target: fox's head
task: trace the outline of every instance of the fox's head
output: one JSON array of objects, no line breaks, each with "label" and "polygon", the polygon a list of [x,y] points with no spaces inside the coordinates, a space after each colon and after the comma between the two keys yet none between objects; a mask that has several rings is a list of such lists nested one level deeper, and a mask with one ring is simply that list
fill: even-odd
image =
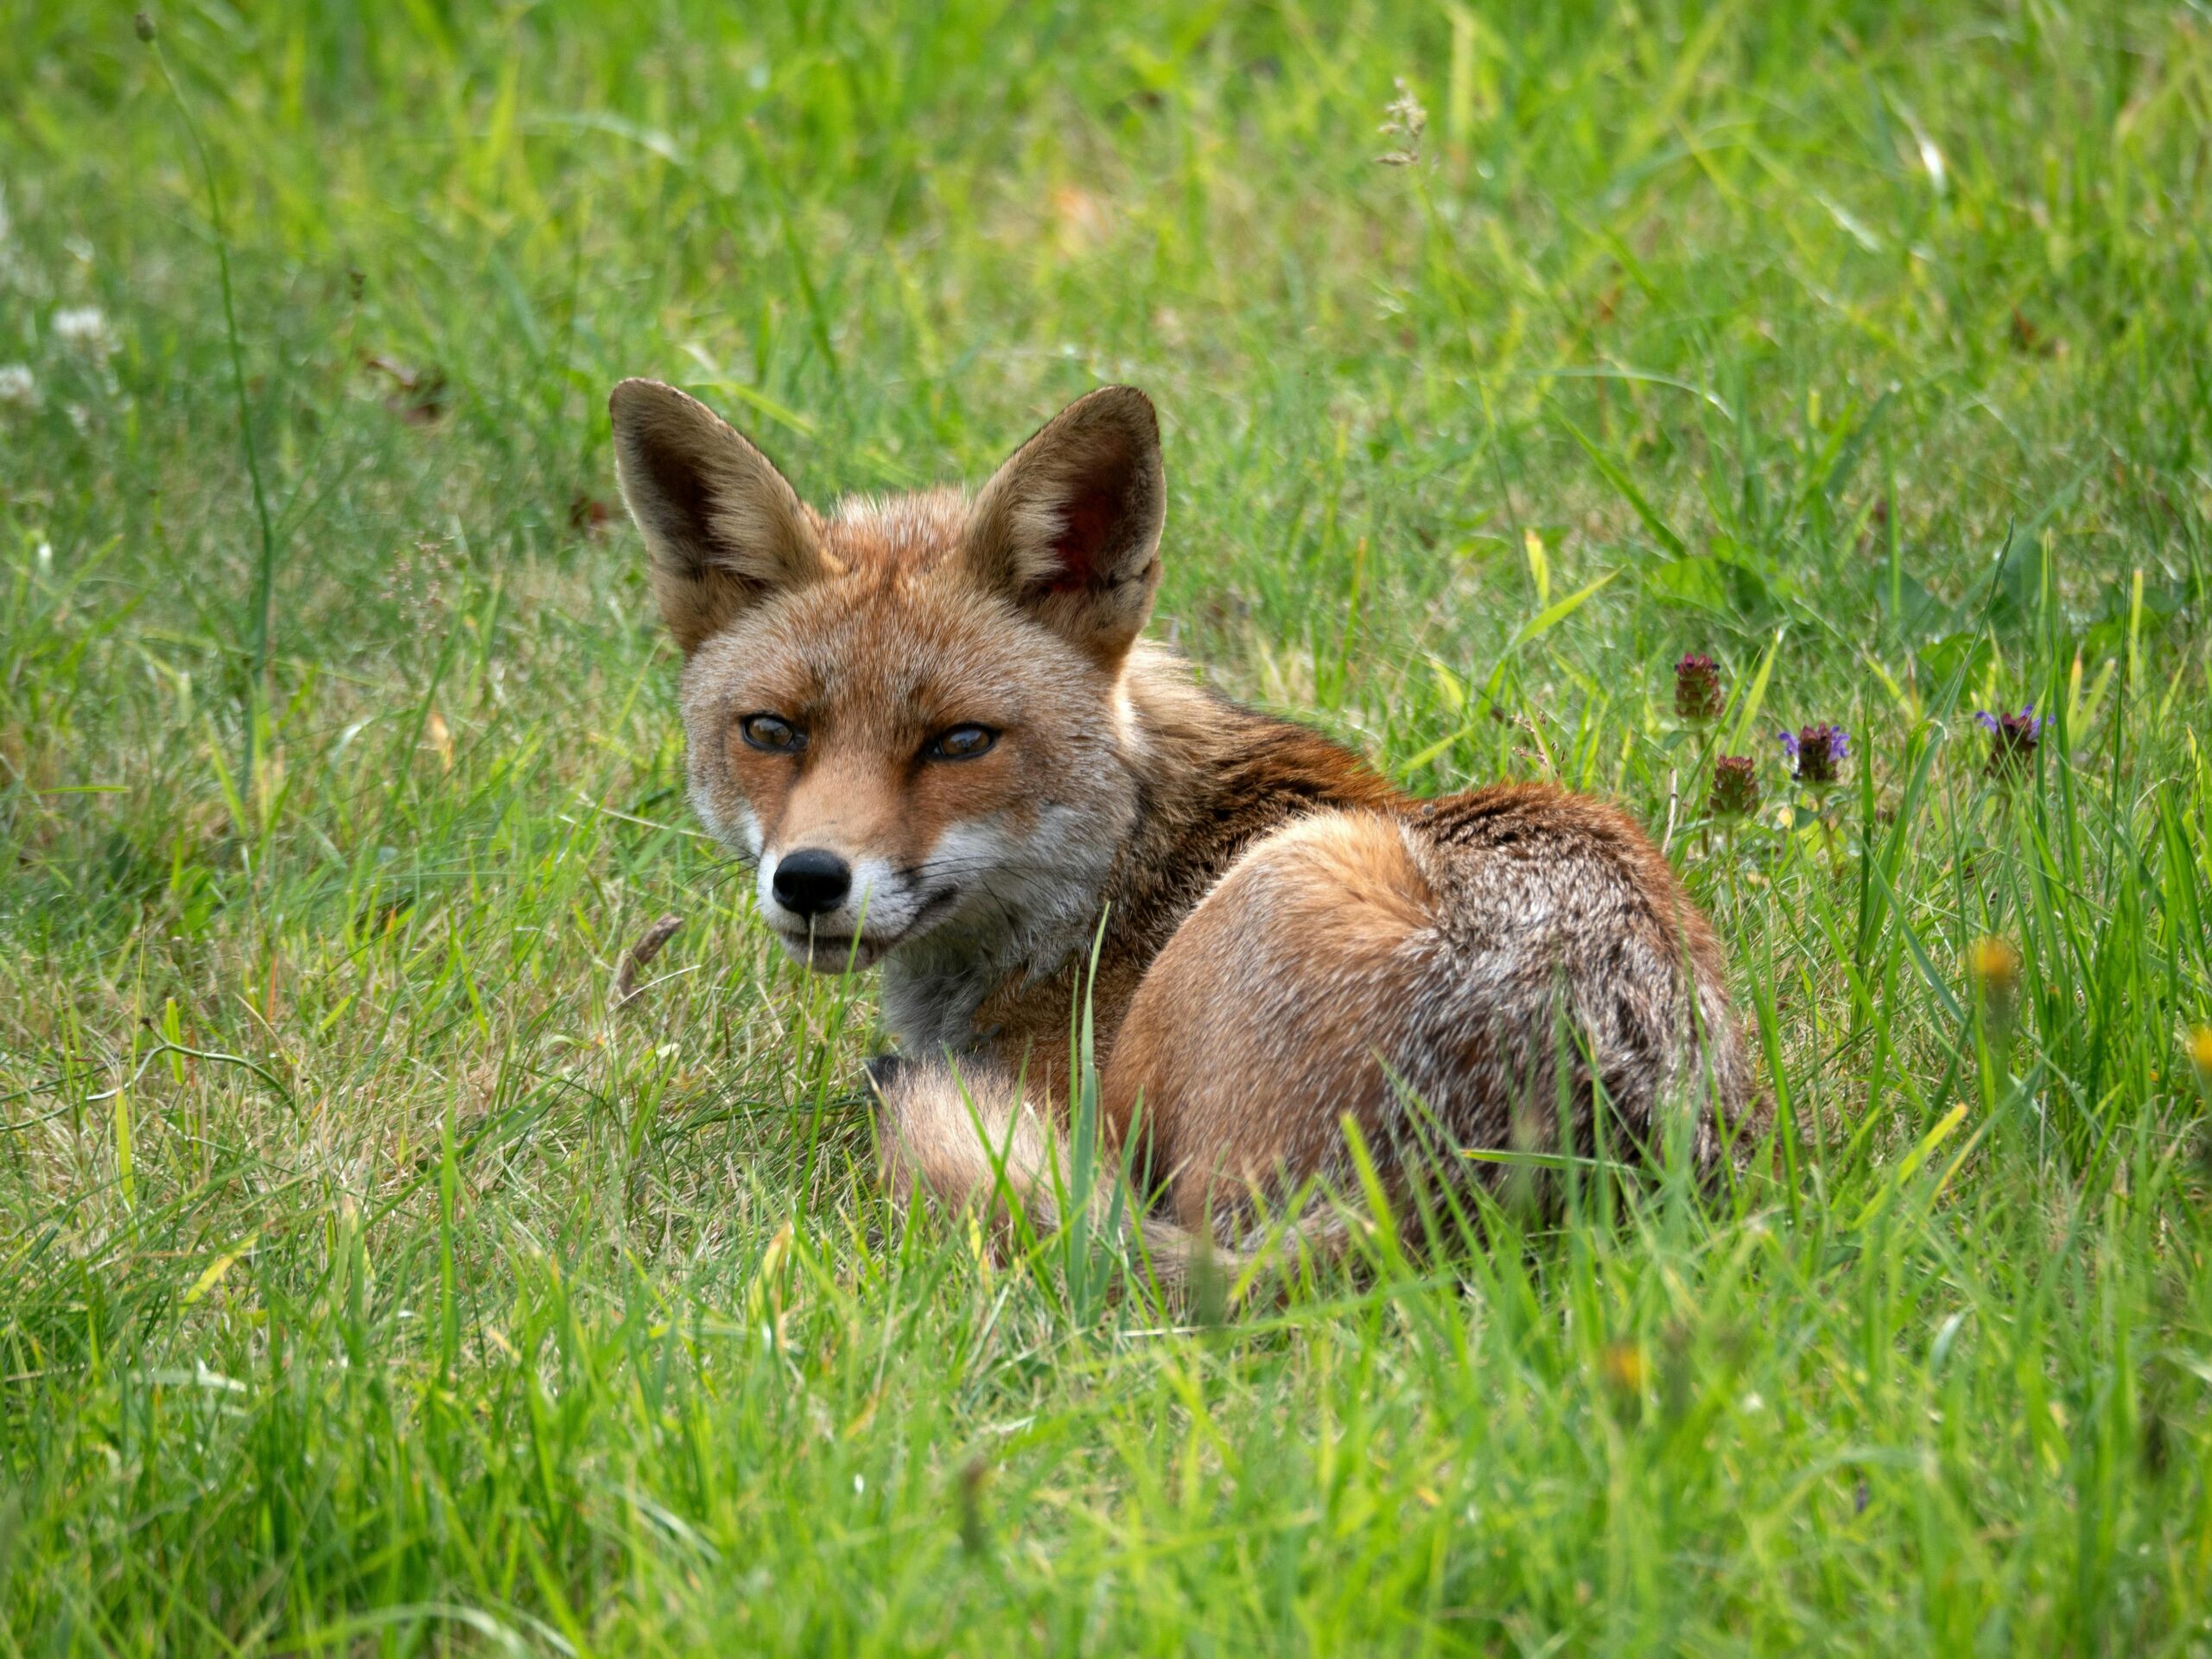
[{"label": "fox's head", "polygon": [[1006,936],[1081,923],[1135,810],[1122,672],[1156,589],[1166,492],[1157,423],[1149,400],[1130,387],[1106,387],[1073,404],[1021,447],[974,496],[953,489],[811,509],[756,447],[687,394],[635,378],[616,387],[610,403],[621,487],[650,552],[660,614],[686,657],[681,687],[691,798],[702,820],[728,846],[756,862],[758,907],[794,957],[826,971],[869,964],[931,934]]}]

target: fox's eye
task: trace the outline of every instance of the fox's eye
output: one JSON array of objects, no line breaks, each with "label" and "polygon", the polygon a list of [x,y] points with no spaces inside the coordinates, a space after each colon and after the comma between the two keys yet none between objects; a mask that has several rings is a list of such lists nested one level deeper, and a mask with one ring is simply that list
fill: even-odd
[{"label": "fox's eye", "polygon": [[772,715],[762,713],[745,716],[738,722],[744,739],[753,748],[772,753],[795,753],[805,747],[805,734],[803,730]]},{"label": "fox's eye", "polygon": [[995,743],[998,733],[980,724],[967,723],[954,727],[940,734],[925,745],[923,752],[925,758],[935,760],[963,760],[976,757],[988,751]]}]

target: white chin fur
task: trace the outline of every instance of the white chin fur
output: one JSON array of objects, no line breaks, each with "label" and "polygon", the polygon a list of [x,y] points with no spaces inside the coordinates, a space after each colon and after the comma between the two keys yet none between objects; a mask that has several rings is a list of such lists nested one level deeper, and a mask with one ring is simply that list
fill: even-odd
[{"label": "white chin fur", "polygon": [[1069,940],[1078,944],[1090,897],[1102,873],[1079,835],[1079,817],[1064,809],[1048,812],[1027,836],[1017,837],[995,817],[954,825],[945,830],[919,869],[906,876],[874,856],[854,861],[852,893],[844,904],[810,919],[779,903],[772,887],[782,849],[759,855],[756,904],[793,961],[826,973],[865,969],[935,931],[942,922],[972,927],[980,917],[1027,946],[1034,929],[1055,935],[1072,926]]},{"label": "white chin fur", "polygon": [[756,904],[763,918],[782,936],[796,957],[804,958],[809,932],[817,939],[848,941],[859,935],[865,948],[871,944],[887,947],[912,927],[925,906],[926,885],[902,878],[882,859],[867,856],[852,861],[852,888],[845,902],[810,918],[784,906],[776,897],[772,882],[784,853],[763,851],[760,855],[756,880]]}]

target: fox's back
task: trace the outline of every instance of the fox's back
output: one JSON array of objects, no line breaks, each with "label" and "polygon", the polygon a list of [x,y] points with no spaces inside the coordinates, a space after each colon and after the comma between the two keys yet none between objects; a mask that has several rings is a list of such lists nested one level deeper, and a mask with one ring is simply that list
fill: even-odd
[{"label": "fox's back", "polygon": [[[1642,1136],[1669,1090],[1709,1093],[1727,1114],[1740,1113],[1751,1090],[1726,991],[1724,959],[1709,925],[1646,835],[1619,809],[1548,785],[1519,783],[1406,806],[1408,842],[1436,896],[1420,943],[1421,997],[1404,1058],[1405,1081],[1444,1111],[1452,1134],[1471,1144],[1494,1144],[1517,1133],[1510,1115],[1536,1098],[1547,1116],[1555,1103],[1554,1070],[1563,1045],[1586,1052],[1588,1074],[1628,1131]],[[1708,1134],[1694,1148],[1702,1160],[1716,1151]]]},{"label": "fox's back", "polygon": [[[1468,1128],[1496,1128],[1505,1096],[1547,1064],[1561,984],[1577,988],[1563,1014],[1602,1041],[1610,1059],[1600,1083],[1625,1106],[1646,1105],[1686,1064],[1704,1025],[1726,1025],[1722,957],[1709,926],[1647,836],[1620,810],[1546,784],[1499,784],[1434,800],[1405,796],[1357,755],[1311,729],[1237,704],[1198,684],[1187,664],[1150,648],[1131,669],[1138,806],[1100,907],[1098,961],[1080,952],[1048,976],[1012,975],[978,1010],[976,1027],[1002,1063],[1064,1078],[1071,1012],[1087,1004],[1097,1053],[1109,1058],[1137,988],[1176,933],[1244,860],[1294,826],[1323,814],[1367,814],[1396,823],[1426,889],[1422,926],[1403,946],[1428,962],[1404,1008],[1406,1081],[1425,1080],[1437,1104],[1455,1099]],[[1222,979],[1203,993],[1217,1001],[1267,997],[1261,975],[1300,970],[1250,958],[1221,964]],[[1719,1048],[1723,1094],[1736,1100],[1745,1090],[1732,1027]],[[1325,979],[1342,968],[1319,938],[1303,953],[1305,969]],[[1359,876],[1339,868],[1325,878],[1341,890]]]}]

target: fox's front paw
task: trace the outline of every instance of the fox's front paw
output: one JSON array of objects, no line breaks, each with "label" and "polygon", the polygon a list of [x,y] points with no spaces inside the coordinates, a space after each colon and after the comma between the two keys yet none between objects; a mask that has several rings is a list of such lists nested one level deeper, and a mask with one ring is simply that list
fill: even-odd
[{"label": "fox's front paw", "polygon": [[910,1063],[896,1054],[887,1053],[873,1057],[865,1062],[863,1069],[871,1091],[883,1103],[889,1103],[893,1091],[911,1067]]}]

